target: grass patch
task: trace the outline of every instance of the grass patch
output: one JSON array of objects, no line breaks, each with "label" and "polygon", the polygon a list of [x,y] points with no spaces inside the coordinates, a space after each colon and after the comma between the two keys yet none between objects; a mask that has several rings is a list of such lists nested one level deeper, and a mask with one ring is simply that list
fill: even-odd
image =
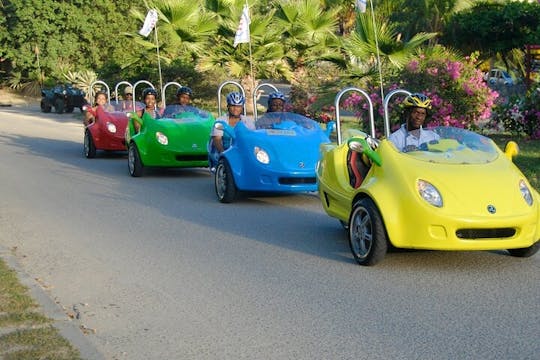
[{"label": "grass patch", "polygon": [[0,358],[5,360],[46,359],[72,360],[81,359],[78,350],[72,347],[70,343],[59,334],[57,329],[52,326],[52,321],[39,312],[39,307],[28,294],[28,289],[20,283],[15,272],[7,267],[4,261],[0,260],[0,335]]}]

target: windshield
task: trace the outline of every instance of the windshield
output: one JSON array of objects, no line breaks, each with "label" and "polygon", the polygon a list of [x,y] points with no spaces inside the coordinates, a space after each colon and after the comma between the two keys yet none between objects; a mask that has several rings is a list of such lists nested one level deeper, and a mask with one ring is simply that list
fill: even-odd
[{"label": "windshield", "polygon": [[317,123],[311,119],[310,119],[299,114],[287,112],[273,112],[271,113],[267,113],[260,117],[256,122],[256,129],[264,129],[287,130],[316,130],[320,128]]},{"label": "windshield", "polygon": [[118,103],[114,102],[112,104],[114,107],[114,111],[123,112],[129,112],[138,111],[146,107],[145,106],[142,102],[135,102],[135,111],[133,108],[133,101],[129,100],[120,100],[122,101],[118,101]]},{"label": "windshield", "polygon": [[474,164],[485,163],[493,161],[498,157],[498,152],[495,144],[491,139],[470,131],[463,129],[451,127],[435,127],[424,131],[432,131],[438,139],[428,141],[413,149],[405,149],[403,152],[408,156],[412,156],[419,160],[439,163],[460,164]]},{"label": "windshield", "polygon": [[194,115],[202,120],[207,120],[211,114],[206,111],[202,110],[196,107],[189,105],[170,104],[172,105],[167,105],[161,117],[163,118],[182,119],[189,119],[187,118],[193,119]]}]

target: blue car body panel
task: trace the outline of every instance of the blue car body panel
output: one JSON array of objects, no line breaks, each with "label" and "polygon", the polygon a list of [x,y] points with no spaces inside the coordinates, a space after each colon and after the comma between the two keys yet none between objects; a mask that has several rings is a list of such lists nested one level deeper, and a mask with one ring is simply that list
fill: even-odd
[{"label": "blue car body panel", "polygon": [[[244,191],[294,192],[306,192],[317,191],[316,166],[319,159],[319,147],[321,143],[330,143],[329,134],[322,129],[317,122],[295,113],[271,113],[263,116],[256,123],[256,130],[249,129],[242,123],[237,124],[233,130],[234,134],[231,140],[231,145],[221,156],[226,158],[232,170],[235,183],[238,189]],[[265,164],[256,159],[256,149],[263,149],[268,155],[269,163]]]}]

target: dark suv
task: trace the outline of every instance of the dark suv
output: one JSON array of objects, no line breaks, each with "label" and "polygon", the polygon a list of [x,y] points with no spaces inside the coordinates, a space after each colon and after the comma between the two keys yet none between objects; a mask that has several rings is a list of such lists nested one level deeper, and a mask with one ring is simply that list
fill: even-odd
[{"label": "dark suv", "polygon": [[74,87],[70,84],[61,85],[61,84],[49,89],[42,89],[41,92],[42,96],[41,103],[41,110],[46,113],[50,113],[53,106],[56,113],[60,114],[64,112],[69,113],[73,112],[74,108],[79,107],[82,113],[83,107],[87,102],[84,96],[85,95],[83,91]]}]

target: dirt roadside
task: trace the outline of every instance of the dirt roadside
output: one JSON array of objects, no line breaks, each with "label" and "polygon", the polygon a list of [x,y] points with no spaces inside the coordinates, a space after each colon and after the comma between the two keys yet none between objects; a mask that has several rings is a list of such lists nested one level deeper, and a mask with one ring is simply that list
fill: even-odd
[{"label": "dirt roadside", "polygon": [[40,101],[40,98],[28,97],[23,96],[12,91],[4,88],[0,88],[0,107],[18,106],[22,106],[39,105]]}]

